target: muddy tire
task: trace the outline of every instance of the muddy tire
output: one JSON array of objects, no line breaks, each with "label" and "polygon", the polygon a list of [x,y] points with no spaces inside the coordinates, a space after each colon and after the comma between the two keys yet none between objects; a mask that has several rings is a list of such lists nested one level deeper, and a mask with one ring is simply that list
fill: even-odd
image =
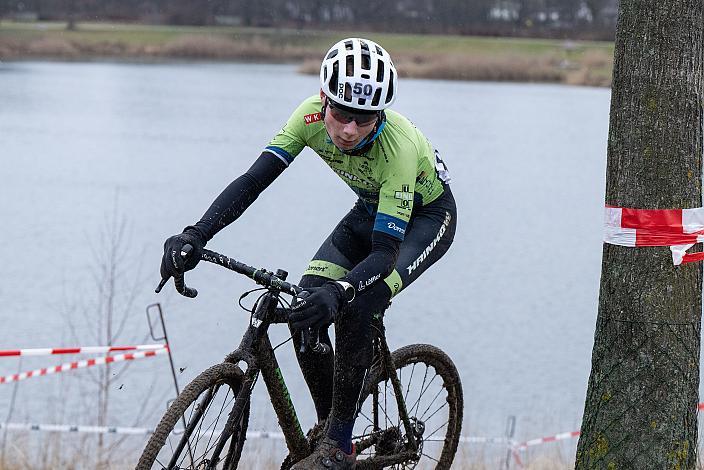
[{"label": "muddy tire", "polygon": [[[407,461],[390,467],[397,469],[426,469],[445,470],[450,469],[457,450],[462,426],[463,404],[463,395],[460,377],[452,360],[440,349],[431,345],[417,344],[403,347],[393,352],[392,357],[401,385],[409,418],[417,427],[417,440],[420,444],[419,459]],[[360,399],[360,412],[356,421],[354,434],[358,443],[376,432],[380,437],[376,444],[362,450],[358,458],[360,468],[368,468],[363,459],[381,455],[391,455],[403,449],[407,439],[391,382],[383,371],[377,367],[372,369],[366,381]],[[375,431],[374,420],[374,397],[377,393],[377,425]]]},{"label": "muddy tire", "polygon": [[[242,387],[243,373],[239,367],[230,363],[222,363],[209,368],[194,379],[181,393],[168,409],[147,444],[137,465],[136,470],[201,468],[210,462],[217,461],[215,469],[230,470],[237,468],[246,436],[249,414],[249,397],[241,415],[235,421],[234,430],[221,447],[221,452],[217,451],[219,441],[237,395]],[[190,429],[187,439],[185,429]]]}]

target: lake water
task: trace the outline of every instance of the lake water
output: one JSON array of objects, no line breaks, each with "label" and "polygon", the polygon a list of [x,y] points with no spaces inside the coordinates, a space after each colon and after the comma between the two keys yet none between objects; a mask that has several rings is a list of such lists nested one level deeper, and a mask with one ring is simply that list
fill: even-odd
[{"label": "lake water", "polygon": [[[318,90],[317,77],[299,75],[293,66],[228,64],[179,64],[157,65],[25,62],[0,64],[0,333],[0,349],[105,344],[98,332],[105,312],[97,302],[93,279],[99,274],[114,213],[124,226],[117,276],[116,319],[126,319],[118,345],[146,341],[145,305],[162,302],[181,386],[236,347],[249,319],[236,306],[236,297],[252,284],[212,265],[201,265],[187,280],[201,292],[193,301],[172,292],[155,295],[163,239],[197,220],[220,191],[251,164],[300,101]],[[465,398],[464,435],[503,436],[508,416],[517,417],[517,440],[579,429],[589,371],[599,286],[609,90],[547,85],[471,83],[401,79],[396,109],[410,118],[433,142],[450,168],[459,214],[457,237],[448,255],[395,301],[386,319],[391,347],[422,341],[440,346],[454,359],[462,376]],[[208,246],[252,265],[287,269],[296,281],[321,242],[354,202],[354,194],[308,149],[235,224],[219,234]],[[89,378],[98,372],[78,371],[21,382],[10,422],[96,424],[95,393]],[[112,386],[110,425],[154,426],[172,392],[168,362],[162,357],[134,363]],[[313,410],[289,344],[277,352],[305,428],[312,424]],[[276,424],[261,383],[253,404],[252,429],[275,429]],[[69,358],[3,359],[0,374],[61,363]],[[0,421],[9,408],[13,386],[0,385]],[[271,329],[275,342],[286,340],[285,331]]]}]

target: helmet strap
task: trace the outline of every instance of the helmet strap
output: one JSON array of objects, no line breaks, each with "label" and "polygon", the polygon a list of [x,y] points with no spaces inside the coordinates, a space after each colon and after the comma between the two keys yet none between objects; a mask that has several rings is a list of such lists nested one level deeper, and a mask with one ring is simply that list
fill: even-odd
[{"label": "helmet strap", "polygon": [[[371,147],[376,139],[382,132],[386,124],[386,115],[383,110],[378,112],[378,117],[376,125],[370,133],[357,144],[354,148],[346,150],[340,148],[336,146],[342,153],[349,155],[360,155],[367,152]],[[321,109],[321,117],[323,121],[325,120],[328,97],[324,97]]]},{"label": "helmet strap", "polygon": [[377,137],[381,134],[386,124],[386,116],[384,111],[380,111],[377,123],[372,131],[357,145],[353,149],[345,150],[339,149],[344,153],[350,155],[355,155],[355,156],[363,154],[369,151]]}]

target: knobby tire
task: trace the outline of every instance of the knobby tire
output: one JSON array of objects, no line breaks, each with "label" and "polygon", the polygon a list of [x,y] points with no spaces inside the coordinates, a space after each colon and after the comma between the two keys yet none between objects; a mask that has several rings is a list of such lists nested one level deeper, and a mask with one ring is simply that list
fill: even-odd
[{"label": "knobby tire", "polygon": [[[220,390],[224,386],[228,397],[229,395],[228,387],[234,395],[229,405],[222,423],[227,422],[227,415],[234,404],[234,397],[240,391],[243,380],[243,373],[237,365],[229,363],[222,363],[211,367],[202,373],[189,383],[167,410],[147,444],[137,465],[136,470],[143,470],[164,469],[166,464],[173,456],[168,453],[173,449],[165,448],[167,439],[175,429],[183,426],[182,417],[195,402],[200,403],[210,390]],[[227,464],[227,468],[220,466],[213,467],[224,470],[232,470],[237,468],[246,436],[249,414],[249,396],[246,397],[248,401],[243,410],[243,415],[230,440],[229,446],[222,450],[226,454],[219,457],[219,464]],[[179,465],[168,470],[194,468],[191,466],[183,466]],[[163,448],[167,453],[166,457],[159,455]],[[190,449],[186,445],[183,452],[188,453]],[[189,462],[189,454],[182,461]],[[199,466],[197,461],[196,468],[207,468]],[[196,427],[203,423],[195,423]],[[217,442],[218,436],[212,441]],[[193,410],[198,410],[196,405]]]},{"label": "knobby tire", "polygon": [[[445,404],[438,400],[445,400],[448,418],[440,420],[447,423],[443,436],[437,435],[429,436],[435,429],[426,429],[425,435],[420,439],[422,444],[426,444],[425,440],[432,437],[433,441],[442,444],[442,449],[438,458],[422,454],[419,462],[408,461],[393,465],[389,468],[400,469],[425,469],[446,470],[450,469],[456,453],[461,433],[463,406],[462,386],[458,372],[452,360],[440,349],[431,345],[417,344],[403,347],[393,352],[392,357],[397,373],[401,379],[409,417],[419,419],[445,409]],[[371,416],[365,415],[365,410],[371,410],[372,394],[373,390],[389,390],[390,381],[382,368],[375,366],[366,380],[360,399],[361,406],[355,430],[364,429],[368,430],[372,427]],[[397,450],[382,450],[382,443],[367,454],[358,456],[358,468],[362,469],[383,467],[364,462],[364,457],[371,458],[370,462],[379,459],[379,455],[391,457]],[[414,393],[423,395],[423,389],[428,389],[432,382],[441,386],[437,396],[431,403],[428,410],[420,402],[420,397],[417,403]],[[405,433],[401,419],[397,416],[387,416],[379,423],[382,430],[396,428]],[[380,400],[379,407],[385,413],[396,406],[388,397],[386,402]],[[420,384],[414,391],[411,387],[414,372],[420,375],[426,374],[421,383],[419,376],[416,382]],[[432,369],[435,374],[431,380],[427,371]],[[386,431],[386,441],[394,433]],[[400,446],[400,436],[398,442],[389,444]],[[390,397],[395,400],[393,390]],[[425,401],[430,402],[432,396]]]}]

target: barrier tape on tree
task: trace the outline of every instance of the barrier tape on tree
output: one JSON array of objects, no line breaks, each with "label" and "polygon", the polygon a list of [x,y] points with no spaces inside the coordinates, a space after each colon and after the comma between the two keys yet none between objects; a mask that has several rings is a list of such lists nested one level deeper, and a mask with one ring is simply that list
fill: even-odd
[{"label": "barrier tape on tree", "polygon": [[163,344],[150,344],[146,345],[122,346],[95,346],[64,348],[36,348],[26,349],[0,350],[0,357],[29,356],[40,356],[70,354],[106,354],[112,352],[121,352],[139,350],[137,351],[148,350],[157,350],[167,347]]},{"label": "barrier tape on tree", "polygon": [[37,369],[31,371],[0,377],[0,384],[14,382],[33,377],[44,376],[76,369],[86,368],[98,365],[102,365],[151,357],[168,353],[168,346],[164,345],[162,348],[158,349],[103,357],[84,360],[67,363],[52,367]]},{"label": "barrier tape on tree", "polygon": [[640,209],[605,206],[605,227],[604,242],[616,245],[632,247],[661,246],[669,246],[672,252],[673,262],[676,265],[704,260],[704,253],[685,253],[696,243],[704,241],[704,208],[684,209]]}]

